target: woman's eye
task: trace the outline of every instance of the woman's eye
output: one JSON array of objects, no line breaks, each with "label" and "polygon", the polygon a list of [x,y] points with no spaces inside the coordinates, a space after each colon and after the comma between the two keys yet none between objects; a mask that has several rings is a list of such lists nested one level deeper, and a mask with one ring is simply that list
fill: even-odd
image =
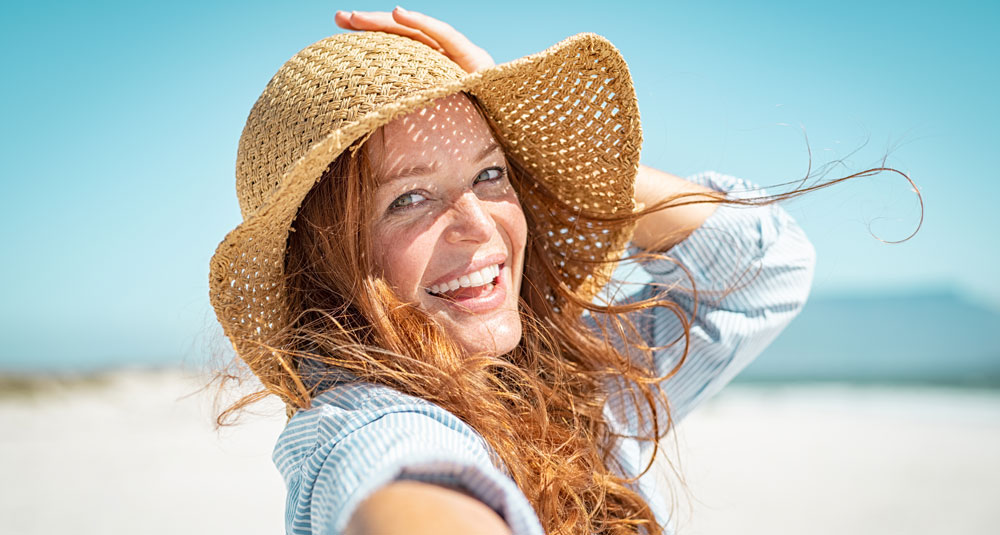
[{"label": "woman's eye", "polygon": [[496,181],[503,178],[505,169],[498,167],[494,167],[483,170],[476,178],[475,183]]},{"label": "woman's eye", "polygon": [[418,192],[409,192],[398,197],[390,204],[389,209],[390,210],[404,209],[417,204],[427,198]]}]

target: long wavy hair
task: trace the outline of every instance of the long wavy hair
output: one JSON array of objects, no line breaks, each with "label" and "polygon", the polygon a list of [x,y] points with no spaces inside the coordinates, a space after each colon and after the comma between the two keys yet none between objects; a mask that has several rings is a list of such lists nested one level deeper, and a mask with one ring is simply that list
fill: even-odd
[{"label": "long wavy hair", "polygon": [[[646,300],[624,304],[598,304],[581,298],[562,284],[557,259],[538,242],[531,211],[526,211],[528,233],[519,306],[523,336],[517,348],[505,355],[466,355],[433,319],[412,304],[401,301],[373,265],[369,224],[376,178],[365,146],[338,156],[304,200],[288,241],[283,285],[295,320],[257,353],[240,355],[254,370],[273,370],[257,374],[264,388],[235,402],[218,416],[220,425],[242,408],[274,393],[293,409],[305,409],[329,382],[316,370],[327,370],[332,378],[381,384],[436,404],[462,419],[482,436],[534,508],[547,534],[659,534],[663,530],[631,479],[622,476],[611,452],[618,439],[602,413],[614,384],[642,421],[638,428],[648,430],[634,439],[653,442],[654,457],[658,441],[670,431],[671,421],[660,383],[677,372],[685,361],[691,317],[662,292]],[[666,376],[656,376],[651,349],[635,336],[630,314],[659,307],[673,311],[683,327],[681,358]],[[639,218],[651,212],[694,203],[768,204],[849,179],[891,169],[876,168],[811,186],[802,185],[789,193],[751,199],[730,199],[723,196],[675,197],[631,214],[613,215],[579,212],[577,223],[610,229],[634,225]],[[564,203],[527,172],[523,163],[507,157],[511,181],[524,205],[526,196],[543,211]],[[604,318],[598,329],[585,321],[584,310]],[[634,260],[667,258],[653,252]]]}]

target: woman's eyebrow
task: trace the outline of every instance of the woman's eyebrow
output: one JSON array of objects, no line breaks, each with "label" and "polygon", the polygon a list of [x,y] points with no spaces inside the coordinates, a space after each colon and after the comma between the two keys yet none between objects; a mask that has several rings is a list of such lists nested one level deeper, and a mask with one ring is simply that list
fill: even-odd
[{"label": "woman's eyebrow", "polygon": [[[412,166],[406,167],[388,176],[379,183],[384,184],[388,184],[403,179],[415,176],[420,176],[428,174],[434,170],[432,166],[425,164],[418,164]],[[494,139],[482,150],[476,156],[475,162],[479,162],[490,156],[495,152],[502,149]]]},{"label": "woman's eyebrow", "polygon": [[491,140],[487,147],[484,148],[477,156],[476,161],[478,162],[484,160],[494,152],[500,150],[500,146],[495,140]]},{"label": "woman's eyebrow", "polygon": [[399,171],[392,174],[380,181],[381,184],[388,184],[403,179],[415,176],[419,176],[428,174],[433,171],[432,167],[424,164],[417,165],[404,168]]}]

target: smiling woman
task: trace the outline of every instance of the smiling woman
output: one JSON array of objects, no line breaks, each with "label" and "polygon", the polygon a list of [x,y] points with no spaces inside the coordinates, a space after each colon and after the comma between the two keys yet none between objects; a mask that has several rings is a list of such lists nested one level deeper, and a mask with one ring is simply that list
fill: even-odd
[{"label": "smiling woman", "polygon": [[[392,14],[337,14],[338,25],[365,32],[338,35],[313,44],[288,61],[271,80],[251,112],[240,142],[236,182],[245,221],[220,244],[212,263],[212,298],[218,317],[244,363],[266,388],[231,407],[219,419],[270,393],[287,403],[290,418],[273,457],[288,486],[286,526],[288,533],[657,533],[670,532],[668,498],[649,470],[658,442],[682,416],[719,389],[760,352],[800,309],[811,281],[813,249],[790,217],[751,184],[711,172],[688,181],[637,165],[641,140],[634,90],[623,58],[605,39],[585,33],[538,53],[500,66],[442,22],[398,9]],[[605,286],[629,245],[655,282],[625,297]],[[694,288],[719,292],[700,301]]]},{"label": "smiling woman", "polygon": [[414,303],[438,323],[469,354],[483,353],[506,354],[522,339],[518,307],[526,234],[525,218],[509,178],[504,154],[481,115],[463,93],[440,99],[431,106],[392,122],[381,129],[372,154],[377,176],[386,177],[376,188],[372,232],[375,265],[403,302]]}]

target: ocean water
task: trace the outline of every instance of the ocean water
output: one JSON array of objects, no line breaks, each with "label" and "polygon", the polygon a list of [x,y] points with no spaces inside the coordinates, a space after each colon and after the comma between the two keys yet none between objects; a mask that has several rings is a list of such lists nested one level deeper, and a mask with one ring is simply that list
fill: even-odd
[{"label": "ocean water", "polygon": [[972,302],[954,292],[939,291],[917,294],[828,295],[811,299],[802,312],[764,353],[740,375],[742,381],[835,381],[934,384],[1000,387],[1000,312]]}]

